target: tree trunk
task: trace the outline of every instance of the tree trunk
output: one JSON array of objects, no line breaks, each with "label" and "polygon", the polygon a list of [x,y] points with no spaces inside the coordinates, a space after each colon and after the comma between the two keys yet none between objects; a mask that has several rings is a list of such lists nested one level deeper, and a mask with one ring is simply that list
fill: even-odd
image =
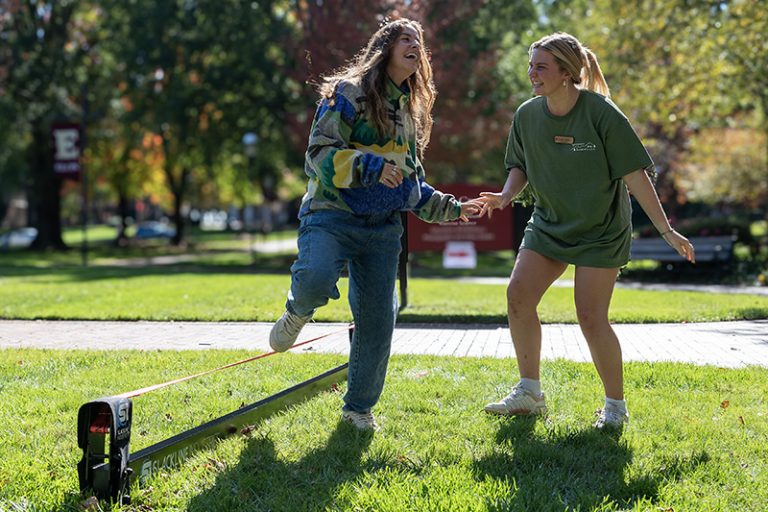
[{"label": "tree trunk", "polygon": [[[170,181],[172,185],[171,188],[173,194],[174,204],[172,217],[176,230],[175,234],[171,241],[173,245],[177,246],[181,245],[184,239],[184,219],[182,213],[182,208],[189,176],[189,168],[183,167],[180,178],[177,182]],[[168,173],[173,172],[169,168]]]},{"label": "tree trunk", "polygon": [[33,126],[33,139],[29,149],[30,159],[29,212],[30,225],[38,230],[37,237],[30,248],[37,250],[53,249],[62,250],[68,249],[62,238],[60,205],[61,201],[60,193],[62,178],[54,173],[52,162],[52,151],[48,124],[38,120]]},{"label": "tree trunk", "polygon": [[124,245],[128,238],[126,234],[127,226],[127,219],[129,212],[128,210],[129,200],[126,194],[122,190],[118,192],[118,214],[120,218],[120,223],[115,241],[115,245],[120,246]]}]

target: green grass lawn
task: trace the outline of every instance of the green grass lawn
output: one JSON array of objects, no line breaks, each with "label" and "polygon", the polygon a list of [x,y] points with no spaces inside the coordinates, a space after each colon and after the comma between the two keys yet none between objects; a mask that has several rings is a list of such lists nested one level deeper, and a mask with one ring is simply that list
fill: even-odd
[{"label": "green grass lawn", "polygon": [[[296,238],[295,228],[266,235],[242,233],[201,231],[197,228],[188,228],[185,244],[181,246],[172,246],[167,239],[129,240],[126,245],[116,247],[114,243],[117,232],[115,227],[104,225],[91,225],[87,229],[88,264],[92,266],[101,266],[113,264],[117,260],[135,259],[184,255],[204,264],[210,264],[218,260],[231,264],[248,265],[255,263],[249,252],[249,246],[254,243]],[[55,268],[78,267],[82,266],[82,230],[77,227],[63,229],[62,238],[70,249],[63,251],[30,251],[17,249],[5,250],[0,247],[0,276],[5,267]],[[127,233],[130,238],[135,231],[135,227],[129,227]],[[228,256],[222,259],[223,253]]]},{"label": "green grass lawn", "polygon": [[[103,225],[88,225],[85,234],[88,244],[98,244],[111,241],[115,239],[117,235],[117,229],[115,226]],[[83,243],[83,234],[82,227],[70,227],[62,230],[62,239],[67,245],[78,246]],[[135,232],[135,227],[129,227],[126,234],[131,237]]]},{"label": "green grass lawn", "polygon": [[[103,510],[148,511],[339,510],[414,511],[441,510],[584,511],[758,511],[768,502],[767,423],[768,369],[750,368],[734,370],[667,363],[627,363],[626,390],[632,421],[621,437],[597,432],[591,427],[594,410],[601,405],[601,390],[592,365],[557,360],[544,362],[542,378],[551,412],[545,420],[486,417],[482,405],[505,394],[512,382],[513,360],[394,356],[384,393],[376,412],[383,428],[372,437],[338,421],[344,385],[337,392],[329,391],[261,423],[252,433],[227,438],[211,449],[199,451],[177,470],[167,471],[132,493],[132,506],[121,508],[102,503]],[[80,510],[76,464],[81,455],[76,443],[77,407],[89,400],[208,369],[252,354],[243,351],[167,352],[150,351],[116,352],[1,350],[0,361],[0,511]],[[289,386],[343,362],[342,356],[291,354],[268,358],[135,398],[132,452]]]},{"label": "green grass lawn", "polygon": [[[551,414],[538,420],[492,418],[480,412],[485,402],[505,395],[516,373],[513,360],[394,356],[384,394],[377,410],[383,429],[371,437],[338,422],[342,392],[329,391],[260,424],[251,434],[224,439],[214,448],[199,452],[178,470],[166,472],[133,494],[133,505],[121,508],[102,503],[102,510],[139,511],[341,510],[412,511],[439,510],[602,511],[763,510],[768,501],[767,424],[768,368],[731,369],[664,363],[626,363],[626,393],[633,420],[621,438],[592,430],[593,411],[601,405],[601,392],[593,365],[560,361],[543,362],[543,379]],[[273,321],[282,313],[294,254],[262,255],[248,252],[249,239],[220,233],[198,233],[190,247],[175,248],[159,243],[112,248],[107,230],[94,231],[90,267],[82,269],[78,251],[39,254],[17,251],[0,254],[0,319],[114,319],[229,321]],[[81,456],[75,439],[78,406],[90,400],[195,373],[252,355],[244,351],[165,352],[157,351],[105,352],[22,350],[0,350],[0,511],[81,511],[75,465]],[[132,448],[133,452],[269,395],[344,362],[344,356],[293,354],[271,357],[135,398]],[[409,307],[400,313],[400,322],[505,323],[505,286],[474,284],[447,279],[456,273],[433,272],[435,262],[423,257],[409,284]],[[610,314],[613,322],[694,322],[768,317],[768,297],[760,296],[616,289]],[[576,322],[571,289],[553,287],[547,293],[539,309],[543,322]],[[338,283],[342,298],[317,311],[317,321],[349,321],[346,278]],[[509,275],[512,254],[483,255],[476,275]],[[190,255],[195,260],[168,266],[115,266],[116,259]]]},{"label": "green grass lawn", "polygon": [[[0,318],[13,319],[178,320],[221,321],[274,321],[282,313],[290,279],[287,274],[259,273],[290,265],[292,254],[282,257],[269,256],[262,266],[201,264],[140,268],[100,267],[87,268],[75,267],[40,268],[28,266],[0,267]],[[616,289],[612,303],[611,318],[614,322],[687,322],[768,318],[768,297],[764,296]],[[505,286],[466,283],[447,279],[409,279],[408,295],[409,306],[401,312],[399,319],[404,322],[506,323]],[[553,287],[546,294],[540,307],[541,320],[548,323],[576,322],[572,289]],[[318,310],[315,320],[343,322],[352,320],[346,298],[348,280],[342,279],[338,285],[342,298]]]},{"label": "green grass lawn", "polygon": [[[83,268],[78,248],[65,252],[0,251],[0,319],[193,320],[208,321],[274,321],[282,312],[290,280],[288,270],[295,258],[295,250],[277,254],[261,254],[248,251],[253,236],[191,230],[188,247],[172,247],[165,241],[155,241],[116,248],[109,242],[115,228],[94,226],[89,229],[89,238],[94,240],[89,256],[90,267]],[[441,269],[439,254],[419,254],[413,258],[408,290],[408,305],[398,318],[402,322],[506,323],[505,286],[466,283],[450,279],[459,276],[509,276],[515,255],[510,251],[478,255],[478,269],[461,271]],[[768,318],[768,300],[767,296],[632,290],[617,288],[612,302],[611,317],[612,322],[688,322]],[[540,308],[541,319],[547,323],[576,322],[571,288],[552,287],[546,294]],[[316,320],[343,322],[351,320],[346,297],[348,280],[342,279],[338,285],[342,298],[317,311]],[[261,240],[278,240],[295,237],[294,230],[256,237]],[[182,257],[178,264],[161,266],[149,263],[156,257]],[[80,230],[65,230],[65,239],[72,244],[80,242]],[[562,279],[573,279],[573,266],[565,271]]]}]

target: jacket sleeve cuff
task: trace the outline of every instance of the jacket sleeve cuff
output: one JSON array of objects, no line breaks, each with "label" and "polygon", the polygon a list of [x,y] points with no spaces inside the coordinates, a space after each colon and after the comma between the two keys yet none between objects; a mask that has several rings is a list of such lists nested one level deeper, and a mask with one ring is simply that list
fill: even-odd
[{"label": "jacket sleeve cuff", "polygon": [[362,187],[371,187],[379,181],[385,163],[383,157],[369,153],[365,153],[362,158],[361,165],[361,175],[360,179]]}]

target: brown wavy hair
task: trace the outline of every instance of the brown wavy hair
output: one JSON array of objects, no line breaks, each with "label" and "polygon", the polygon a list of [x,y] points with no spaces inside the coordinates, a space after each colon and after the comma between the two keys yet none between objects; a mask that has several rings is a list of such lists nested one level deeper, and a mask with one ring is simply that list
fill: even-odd
[{"label": "brown wavy hair", "polygon": [[529,49],[529,56],[531,56],[534,50],[541,48],[551,53],[562,70],[566,71],[571,75],[571,79],[575,84],[610,98],[610,91],[596,57],[593,52],[572,35],[562,32],[557,32],[540,39],[532,44]]},{"label": "brown wavy hair", "polygon": [[422,26],[416,21],[404,18],[385,23],[376,31],[362,50],[341,69],[324,77],[319,89],[322,98],[332,100],[340,81],[347,81],[361,86],[366,98],[365,107],[375,128],[381,136],[394,136],[394,125],[387,117],[387,109],[388,103],[386,89],[388,77],[386,71],[393,46],[406,27],[413,29],[421,40],[418,70],[406,80],[409,90],[409,114],[416,128],[416,136],[419,153],[423,153],[429,142],[433,123],[432,110],[436,95],[432,70],[424,40]]}]

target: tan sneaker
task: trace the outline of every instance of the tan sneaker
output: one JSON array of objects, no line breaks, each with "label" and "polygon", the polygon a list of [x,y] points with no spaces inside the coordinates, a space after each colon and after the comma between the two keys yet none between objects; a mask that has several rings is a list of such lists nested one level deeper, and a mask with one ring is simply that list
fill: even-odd
[{"label": "tan sneaker", "polygon": [[343,410],[342,413],[342,420],[351,424],[361,430],[372,430],[376,431],[379,428],[372,413],[373,412],[361,413],[353,411]]},{"label": "tan sneaker", "polygon": [[282,316],[273,326],[270,332],[269,341],[271,348],[277,352],[284,352],[291,348],[294,344],[300,332],[306,323],[312,318],[312,314],[305,316],[300,316],[292,313],[286,310]]},{"label": "tan sneaker", "polygon": [[514,387],[510,394],[498,402],[487,404],[484,409],[488,414],[505,415],[536,415],[545,414],[547,410],[545,402],[545,397],[543,393],[537,396],[536,394],[518,385]]}]

